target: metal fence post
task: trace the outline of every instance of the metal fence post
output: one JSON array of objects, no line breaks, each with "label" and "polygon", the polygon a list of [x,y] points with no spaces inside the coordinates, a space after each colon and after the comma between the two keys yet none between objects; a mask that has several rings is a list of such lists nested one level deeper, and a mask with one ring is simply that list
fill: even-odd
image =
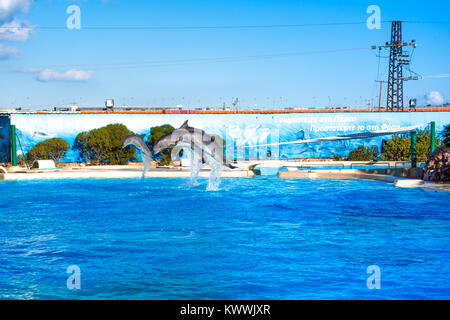
[{"label": "metal fence post", "polygon": [[416,168],[417,166],[417,135],[415,131],[411,131],[411,166],[412,168]]},{"label": "metal fence post", "polygon": [[17,166],[17,154],[16,135],[16,127],[15,125],[11,125],[10,127],[11,131],[11,158],[12,166]]},{"label": "metal fence post", "polygon": [[430,150],[430,154],[433,154],[435,150],[436,131],[435,126],[435,121],[432,121],[431,124],[431,133],[430,137],[431,141],[430,146],[431,144]]}]

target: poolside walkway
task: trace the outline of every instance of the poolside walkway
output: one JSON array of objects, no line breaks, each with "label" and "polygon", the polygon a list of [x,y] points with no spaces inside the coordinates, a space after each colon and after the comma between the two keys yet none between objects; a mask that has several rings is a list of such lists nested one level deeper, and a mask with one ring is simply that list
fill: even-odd
[{"label": "poolside walkway", "polygon": [[293,170],[293,168],[288,168],[289,170],[285,171],[281,171],[277,174],[279,178],[288,179],[355,179],[370,180],[383,181],[395,184],[396,187],[405,188],[421,188],[430,191],[435,191],[450,192],[450,183],[434,183],[426,182],[421,179],[420,180],[422,168],[404,168],[382,169],[352,169],[330,170]]},{"label": "poolside walkway", "polygon": [[[48,170],[38,169],[27,170],[26,168],[9,168],[7,174],[0,170],[0,180],[30,180],[53,179],[75,179],[98,178],[110,179],[111,178],[135,178],[142,177],[143,166],[96,166],[74,167],[68,167]],[[190,177],[190,172],[189,168],[173,167],[164,167],[162,168],[151,168],[146,173],[146,177],[153,178],[165,178]],[[253,171],[237,169],[238,170],[224,170],[221,177],[251,177],[254,175]],[[201,170],[199,177],[209,177],[209,170]]]}]

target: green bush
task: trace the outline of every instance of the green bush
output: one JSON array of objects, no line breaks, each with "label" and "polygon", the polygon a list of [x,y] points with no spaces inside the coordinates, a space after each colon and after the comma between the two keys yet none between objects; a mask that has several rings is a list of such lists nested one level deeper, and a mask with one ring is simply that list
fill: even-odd
[{"label": "green bush", "polygon": [[[150,150],[153,151],[153,147],[157,140],[161,138],[161,137],[174,131],[176,129],[175,128],[168,124],[150,128],[150,136],[149,136],[147,144]],[[170,165],[171,161],[171,155],[172,149],[167,149],[160,152],[161,159],[159,162],[160,165]]]},{"label": "green bush", "polygon": [[[397,135],[393,136],[391,140],[386,141],[383,148],[383,152],[382,159],[388,161],[406,161],[410,160],[411,152],[411,143],[410,134],[404,135]],[[419,130],[417,133],[417,158],[427,158],[430,154],[431,147],[430,132],[429,130]],[[436,137],[436,146],[440,146],[440,139]]]},{"label": "green bush", "polygon": [[411,153],[410,147],[411,149],[410,139],[406,136],[402,136],[394,135],[391,140],[384,141],[382,159],[389,161],[409,161]]},{"label": "green bush", "polygon": [[93,162],[97,164],[122,165],[126,164],[128,161],[136,159],[136,152],[134,148],[130,146],[122,150],[123,141],[125,137],[134,133],[128,129],[124,124],[111,124],[107,126],[78,134],[73,145],[73,150],[78,152],[78,159],[81,161]]},{"label": "green bush", "polygon": [[354,150],[350,151],[348,159],[350,161],[370,161],[379,156],[378,146],[367,147],[360,145],[362,146],[360,146]]},{"label": "green bush", "polygon": [[442,131],[443,145],[446,147],[450,147],[450,124],[449,124],[445,126],[443,132]]},{"label": "green bush", "polygon": [[69,144],[64,140],[60,138],[52,138],[39,143],[32,148],[30,150],[27,155],[27,160],[31,162],[38,160],[52,160],[56,162],[60,162],[62,158],[66,155],[69,148]]}]

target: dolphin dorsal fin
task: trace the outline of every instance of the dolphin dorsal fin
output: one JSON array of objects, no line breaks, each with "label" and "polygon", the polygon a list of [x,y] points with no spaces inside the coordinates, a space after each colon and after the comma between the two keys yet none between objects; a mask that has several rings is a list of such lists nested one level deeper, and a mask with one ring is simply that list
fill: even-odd
[{"label": "dolphin dorsal fin", "polygon": [[187,129],[188,127],[188,120],[186,120],[180,128],[181,129]]}]

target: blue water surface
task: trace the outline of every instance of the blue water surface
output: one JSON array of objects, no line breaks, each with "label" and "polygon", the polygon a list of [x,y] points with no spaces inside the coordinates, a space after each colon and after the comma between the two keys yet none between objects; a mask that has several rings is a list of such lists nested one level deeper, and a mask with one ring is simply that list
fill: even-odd
[{"label": "blue water surface", "polygon": [[[432,299],[450,299],[450,194],[412,189],[400,189],[384,182],[349,180],[284,180],[270,177],[251,179],[224,179],[219,191],[207,192],[205,179],[196,187],[189,186],[186,179],[163,179],[69,180],[17,182],[0,181],[0,298],[7,299]],[[377,264],[381,271],[381,289],[369,290],[366,285],[367,267]],[[67,289],[67,267],[77,265],[81,270],[81,290]]]}]

